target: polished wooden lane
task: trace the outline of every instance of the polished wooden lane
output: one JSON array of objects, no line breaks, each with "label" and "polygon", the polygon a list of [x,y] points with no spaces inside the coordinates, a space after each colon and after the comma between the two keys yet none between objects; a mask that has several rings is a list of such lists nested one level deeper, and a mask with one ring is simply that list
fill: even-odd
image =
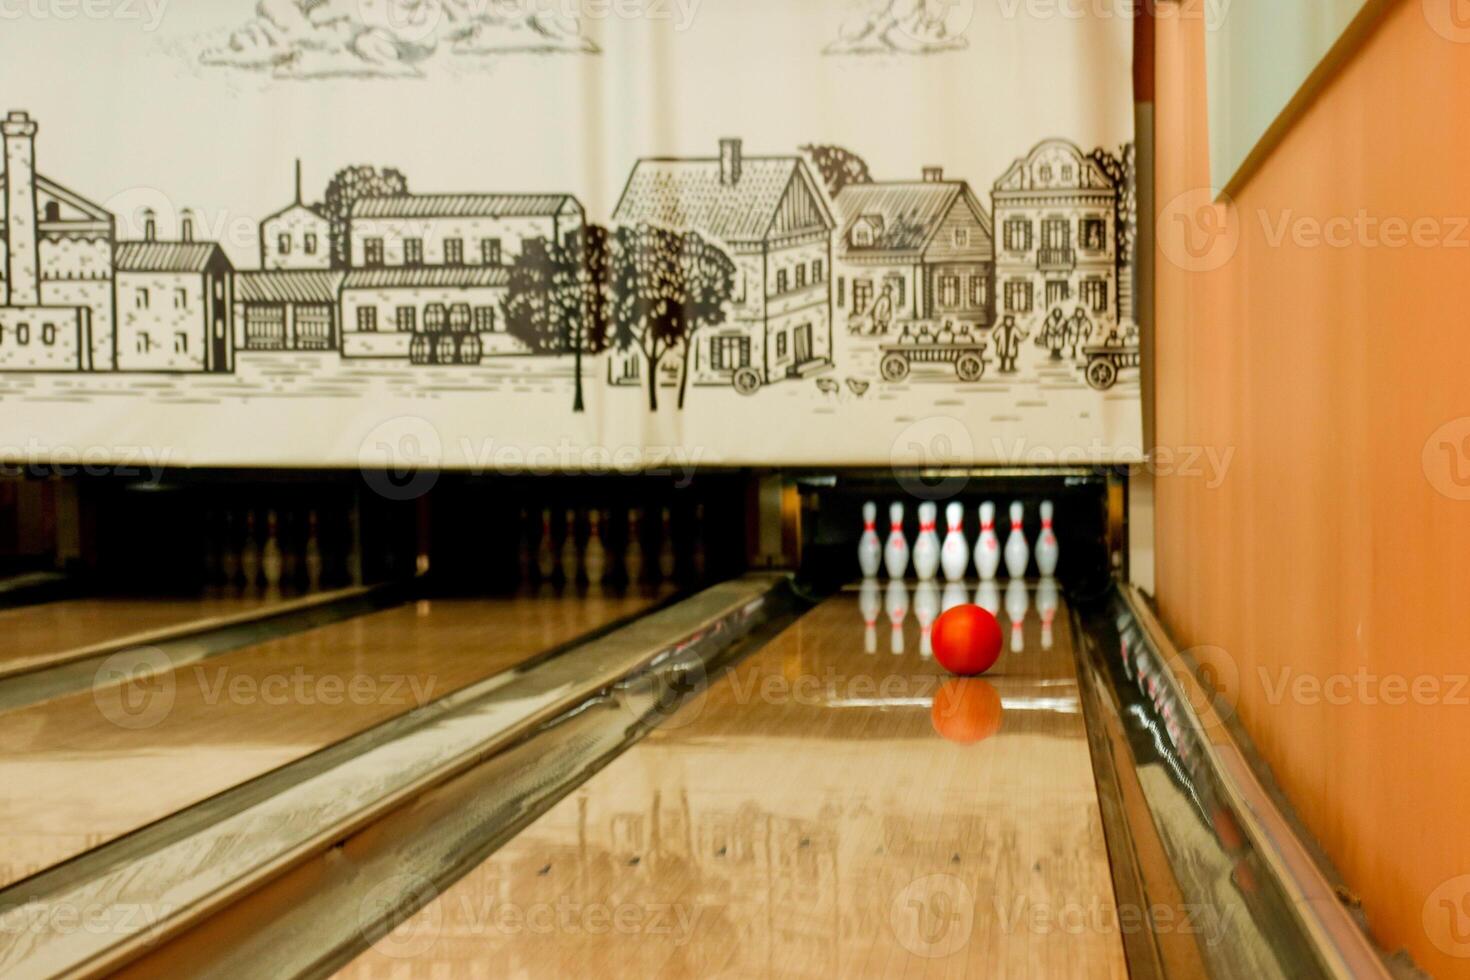
[{"label": "polished wooden lane", "polygon": [[74,659],[104,648],[146,644],[183,630],[195,631],[226,625],[242,619],[353,593],[354,589],[305,597],[283,598],[280,594],[266,591],[181,598],[96,598],[69,600],[0,610],[0,634],[7,638],[0,654],[0,676]]},{"label": "polished wooden lane", "polygon": [[653,593],[592,595],[421,601],[231,652],[136,682],[104,687],[0,715],[0,884],[17,879],[516,664],[540,652],[656,603]]},{"label": "polished wooden lane", "polygon": [[877,652],[868,653],[859,597],[849,592],[822,604],[754,656],[717,678],[707,691],[341,972],[349,978],[553,976],[642,977],[1125,977],[1126,969],[1073,662],[1073,638],[1061,609],[1047,647],[1034,603],[1024,621],[1022,652],[1006,654],[987,678],[948,686],[936,664],[920,653],[919,629],[911,612],[903,620],[903,654],[891,653],[888,625],[879,622]]}]

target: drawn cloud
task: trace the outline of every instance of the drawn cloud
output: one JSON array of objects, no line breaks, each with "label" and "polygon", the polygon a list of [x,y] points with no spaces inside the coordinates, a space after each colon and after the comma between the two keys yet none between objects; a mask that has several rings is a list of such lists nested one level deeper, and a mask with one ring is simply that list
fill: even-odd
[{"label": "drawn cloud", "polygon": [[862,11],[843,25],[838,38],[824,49],[826,54],[925,54],[964,49],[969,45],[962,32],[968,24],[971,7],[967,0],[873,0],[863,5]]},{"label": "drawn cloud", "polygon": [[479,56],[514,53],[597,52],[596,44],[582,35],[578,18],[539,8],[545,5],[516,0],[258,0],[254,18],[222,39],[205,44],[198,55],[202,64],[270,72],[279,77],[310,78],[366,76],[407,76],[423,74],[421,65],[439,56]]}]

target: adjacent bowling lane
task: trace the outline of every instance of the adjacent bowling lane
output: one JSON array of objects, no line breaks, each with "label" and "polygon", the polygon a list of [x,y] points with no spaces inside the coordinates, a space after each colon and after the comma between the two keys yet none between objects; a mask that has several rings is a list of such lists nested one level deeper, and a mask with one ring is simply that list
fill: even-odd
[{"label": "adjacent bowling lane", "polygon": [[261,591],[244,594],[224,594],[161,599],[95,598],[68,600],[0,610],[0,635],[7,637],[4,649],[0,651],[0,676],[70,660],[103,647],[154,642],[162,635],[182,629],[202,629],[324,598],[320,595],[304,600]]},{"label": "adjacent bowling lane", "polygon": [[849,592],[824,602],[756,654],[715,680],[708,690],[342,971],[341,977],[684,976],[1125,977],[1126,971],[1073,660],[1073,640],[1056,591],[1016,587],[1001,605],[1003,626],[1016,619],[1015,644],[984,679],[950,681],[923,652],[923,630],[946,600],[939,589]]},{"label": "adjacent bowling lane", "polygon": [[657,603],[659,593],[647,591],[620,596],[599,594],[418,602],[248,647],[138,681],[91,690],[0,715],[0,884],[6,884],[518,663],[543,651]]}]

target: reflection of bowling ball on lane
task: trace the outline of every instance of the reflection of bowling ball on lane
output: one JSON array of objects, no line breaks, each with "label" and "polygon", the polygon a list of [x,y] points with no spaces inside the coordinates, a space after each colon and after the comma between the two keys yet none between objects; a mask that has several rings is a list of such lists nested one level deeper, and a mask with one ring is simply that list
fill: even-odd
[{"label": "reflection of bowling ball on lane", "polygon": [[945,669],[958,676],[974,676],[988,671],[998,660],[1002,647],[1002,634],[1000,626],[994,615],[978,605],[966,604],[953,607],[942,614],[934,623],[931,634],[931,643],[935,658]]},{"label": "reflection of bowling ball on lane", "polygon": [[987,681],[976,678],[950,678],[941,686],[934,697],[931,712],[931,721],[937,733],[949,741],[963,745],[973,744],[994,736],[1000,729],[1003,712],[1002,700],[996,688]]}]

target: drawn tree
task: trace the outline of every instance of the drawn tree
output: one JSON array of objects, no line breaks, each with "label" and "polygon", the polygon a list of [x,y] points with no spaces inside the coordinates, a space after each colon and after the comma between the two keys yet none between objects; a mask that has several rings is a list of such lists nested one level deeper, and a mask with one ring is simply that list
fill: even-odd
[{"label": "drawn tree", "polygon": [[408,193],[408,182],[406,176],[396,169],[386,168],[380,169],[367,165],[357,165],[344,168],[336,173],[327,186],[324,198],[324,207],[330,222],[331,256],[333,268],[350,268],[350,243],[348,239],[348,222],[354,202],[366,198],[403,195]]},{"label": "drawn tree", "polygon": [[868,184],[874,182],[867,163],[856,154],[842,147],[833,145],[805,145],[799,148],[817,166],[830,197],[835,198],[842,188],[850,184]]},{"label": "drawn tree", "polygon": [[658,411],[657,390],[659,367],[666,354],[683,345],[683,368],[679,404],[682,409],[687,388],[688,362],[698,329],[722,321],[724,304],[733,296],[734,264],[726,255],[694,232],[681,233],[644,224],[631,228],[618,228],[615,250],[613,342],[619,350],[638,349],[648,366],[650,411]]},{"label": "drawn tree", "polygon": [[1114,154],[1106,149],[1097,147],[1090,156],[1113,182],[1118,192],[1118,205],[1115,213],[1116,267],[1120,288],[1133,262],[1137,235],[1136,155],[1134,144],[1130,142],[1121,146],[1119,154]]},{"label": "drawn tree", "polygon": [[507,332],[527,345],[533,352],[574,356],[574,413],[585,412],[582,372],[583,356],[601,354],[609,348],[618,240],[603,226],[586,225],[573,233],[561,244],[541,239],[530,240],[511,268],[507,296],[503,304]]}]

